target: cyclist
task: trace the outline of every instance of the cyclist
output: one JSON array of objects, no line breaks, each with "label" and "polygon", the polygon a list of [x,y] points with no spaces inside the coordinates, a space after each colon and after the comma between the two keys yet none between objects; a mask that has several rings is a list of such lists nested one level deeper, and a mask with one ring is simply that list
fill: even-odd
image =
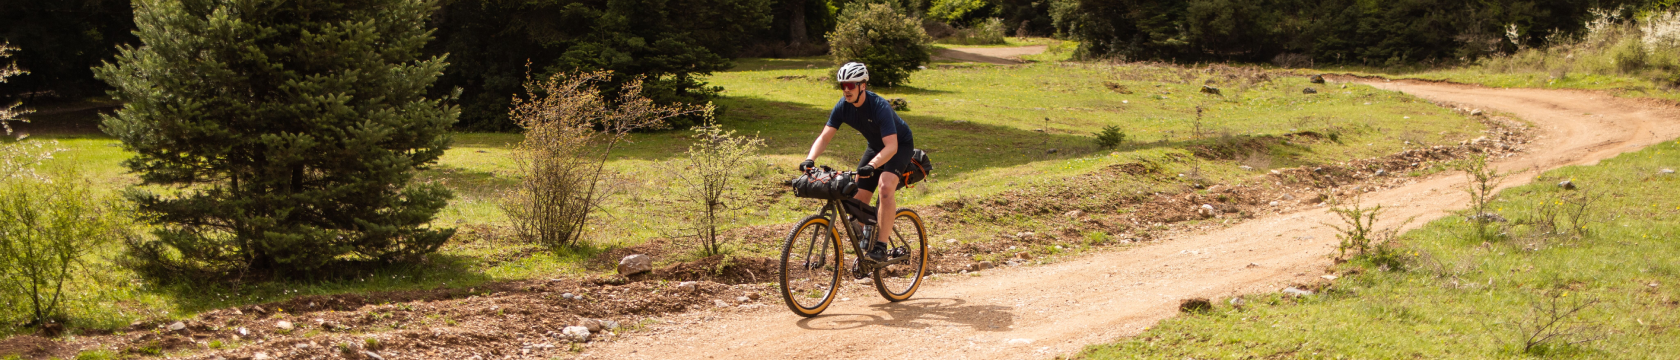
[{"label": "cyclist", "polygon": [[[814,166],[814,159],[824,151],[842,123],[854,128],[866,139],[868,145],[857,168],[858,190],[850,205],[874,216],[879,229],[892,229],[896,203],[893,196],[903,173],[909,163],[914,143],[910,129],[891,107],[887,100],[867,90],[868,72],[864,63],[850,62],[841,66],[836,75],[843,97],[834,107],[824,127],[812,146],[807,157],[799,166],[801,173]],[[886,260],[888,231],[875,231],[873,245],[866,250],[870,259],[878,262]],[[872,209],[866,205],[875,192],[880,194],[878,208]],[[868,216],[853,215],[868,224]]]}]

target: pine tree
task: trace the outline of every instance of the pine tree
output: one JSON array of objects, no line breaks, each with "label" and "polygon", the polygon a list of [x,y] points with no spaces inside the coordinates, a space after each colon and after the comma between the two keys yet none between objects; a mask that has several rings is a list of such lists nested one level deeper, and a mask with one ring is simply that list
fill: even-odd
[{"label": "pine tree", "polygon": [[130,242],[136,256],[164,269],[306,271],[339,260],[400,261],[435,251],[455,230],[431,228],[427,225],[453,195],[439,186],[410,184],[415,171],[435,162],[451,143],[447,130],[459,114],[457,108],[424,95],[448,63],[441,57],[420,59],[420,50],[432,37],[425,20],[437,4],[427,0],[135,0],[134,7],[140,47],[123,46],[116,61],[95,69],[99,78],[113,85],[112,95],[126,104],[113,116],[105,116],[102,130],[120,139],[136,156],[124,162],[143,182],[126,196],[138,206],[141,219],[155,225],[154,238]]}]

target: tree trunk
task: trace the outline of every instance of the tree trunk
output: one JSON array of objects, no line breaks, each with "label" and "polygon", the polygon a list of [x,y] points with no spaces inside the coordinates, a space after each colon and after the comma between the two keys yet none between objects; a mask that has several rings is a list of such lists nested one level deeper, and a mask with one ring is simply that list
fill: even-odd
[{"label": "tree trunk", "polygon": [[792,0],[789,20],[790,34],[790,44],[804,44],[808,39],[805,17],[806,5],[807,0]]}]

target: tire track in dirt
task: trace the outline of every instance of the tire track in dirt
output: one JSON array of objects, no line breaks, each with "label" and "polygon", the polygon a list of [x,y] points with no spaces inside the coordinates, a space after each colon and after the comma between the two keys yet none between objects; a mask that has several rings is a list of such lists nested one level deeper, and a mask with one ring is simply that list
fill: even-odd
[{"label": "tire track in dirt", "polygon": [[[1334,216],[1321,207],[1259,218],[1204,233],[1181,236],[1130,249],[1090,254],[1056,264],[987,270],[978,276],[949,275],[924,285],[914,299],[892,304],[876,296],[871,288],[855,284],[842,288],[839,301],[818,318],[802,319],[777,306],[739,314],[718,314],[709,320],[653,325],[651,331],[630,334],[614,342],[592,346],[581,358],[852,358],[875,357],[944,359],[993,358],[1043,358],[1076,353],[1086,345],[1132,336],[1176,313],[1179,299],[1206,297],[1219,301],[1233,296],[1276,291],[1285,285],[1318,282],[1335,248]],[[1589,91],[1487,88],[1455,84],[1341,77],[1342,81],[1355,81],[1440,102],[1510,113],[1539,127],[1527,153],[1495,162],[1500,171],[1526,171],[1506,179],[1505,187],[1531,182],[1536,170],[1591,163],[1680,135],[1680,109],[1669,103],[1616,97]],[[1415,227],[1467,205],[1462,174],[1451,173],[1419,179],[1400,187],[1365,194],[1366,204],[1383,204],[1387,219],[1417,218],[1409,226]]]}]

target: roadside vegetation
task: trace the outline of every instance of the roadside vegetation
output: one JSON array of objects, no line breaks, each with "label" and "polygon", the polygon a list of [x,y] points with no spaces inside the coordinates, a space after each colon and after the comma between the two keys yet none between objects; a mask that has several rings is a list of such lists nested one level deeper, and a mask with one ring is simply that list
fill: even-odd
[{"label": "roadside vegetation", "polygon": [[1525,48],[1511,53],[1483,58],[1467,66],[1417,72],[1401,72],[1402,77],[1478,84],[1495,87],[1512,87],[1603,90],[1619,96],[1661,98],[1680,102],[1680,59],[1680,10],[1656,11],[1629,14],[1619,11],[1595,10],[1580,36],[1560,36],[1547,47]]},{"label": "roadside vegetation", "polygon": [[1245,297],[1239,306],[1224,298],[1210,311],[1171,318],[1135,337],[1117,343],[1090,347],[1077,358],[1096,359],[1127,358],[1504,358],[1541,357],[1663,359],[1680,357],[1674,325],[1680,321],[1680,287],[1673,281],[1680,273],[1680,252],[1671,242],[1680,232],[1680,198],[1671,191],[1680,181],[1672,171],[1680,166],[1680,141],[1669,141],[1589,166],[1574,166],[1547,171],[1531,184],[1506,189],[1491,198],[1482,217],[1467,209],[1399,236],[1388,251],[1365,253],[1332,269],[1341,278],[1317,285],[1315,295],[1262,294]]}]

